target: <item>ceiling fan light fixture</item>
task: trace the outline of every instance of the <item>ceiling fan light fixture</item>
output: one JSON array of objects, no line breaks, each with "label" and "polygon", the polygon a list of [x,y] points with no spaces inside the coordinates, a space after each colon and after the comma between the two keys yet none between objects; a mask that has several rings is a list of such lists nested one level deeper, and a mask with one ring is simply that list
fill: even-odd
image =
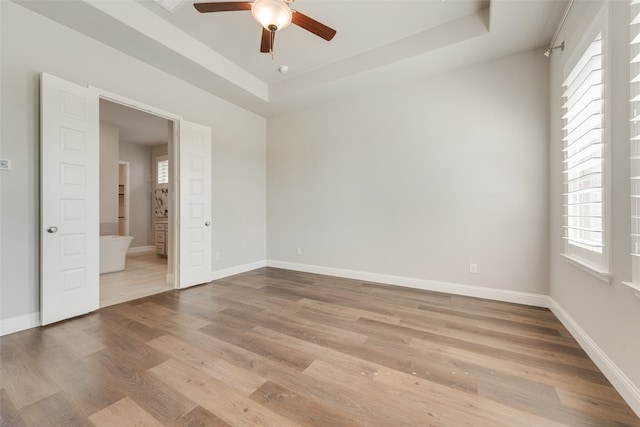
[{"label": "ceiling fan light fixture", "polygon": [[255,0],[252,4],[251,11],[254,18],[266,29],[273,32],[280,30],[288,26],[292,20],[292,11],[286,2],[282,0]]}]

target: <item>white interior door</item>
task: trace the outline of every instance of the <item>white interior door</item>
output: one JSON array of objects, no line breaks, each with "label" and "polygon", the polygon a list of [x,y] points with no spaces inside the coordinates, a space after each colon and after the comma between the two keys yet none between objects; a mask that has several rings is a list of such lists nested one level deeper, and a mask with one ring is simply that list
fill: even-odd
[{"label": "white interior door", "polygon": [[99,306],[99,103],[97,95],[82,87],[44,73],[41,76],[41,291],[41,324],[45,325],[96,310]]},{"label": "white interior door", "polygon": [[212,239],[211,210],[211,128],[181,120],[180,126],[178,150],[179,162],[179,257],[179,287],[183,288],[210,281],[212,266],[212,254],[211,243]]}]

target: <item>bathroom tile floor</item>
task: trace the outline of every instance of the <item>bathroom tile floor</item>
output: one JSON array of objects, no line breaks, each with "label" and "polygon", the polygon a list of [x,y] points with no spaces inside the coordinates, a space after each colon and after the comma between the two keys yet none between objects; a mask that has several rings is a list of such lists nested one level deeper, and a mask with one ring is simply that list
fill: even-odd
[{"label": "bathroom tile floor", "polygon": [[166,283],[167,265],[167,259],[159,256],[152,252],[128,255],[126,259],[124,271],[104,274],[100,276],[100,308],[105,307],[143,297],[167,291],[173,289],[173,285]]}]

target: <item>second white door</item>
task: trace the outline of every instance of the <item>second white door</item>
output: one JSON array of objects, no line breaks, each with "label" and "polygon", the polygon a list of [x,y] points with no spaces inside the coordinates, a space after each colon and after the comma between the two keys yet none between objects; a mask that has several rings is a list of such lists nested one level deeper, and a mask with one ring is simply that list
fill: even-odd
[{"label": "second white door", "polygon": [[178,285],[182,288],[204,283],[210,281],[212,274],[212,249],[211,198],[211,128],[182,120],[180,126],[178,155],[180,175],[179,180],[179,264]]}]

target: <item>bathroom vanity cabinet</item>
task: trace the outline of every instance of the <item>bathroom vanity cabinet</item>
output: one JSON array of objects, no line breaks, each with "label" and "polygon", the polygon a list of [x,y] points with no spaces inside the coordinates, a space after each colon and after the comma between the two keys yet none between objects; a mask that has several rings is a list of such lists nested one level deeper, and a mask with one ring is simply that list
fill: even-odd
[{"label": "bathroom vanity cabinet", "polygon": [[155,238],[156,254],[163,256],[167,256],[167,245],[168,223],[161,223],[157,222],[154,224],[155,230]]}]

